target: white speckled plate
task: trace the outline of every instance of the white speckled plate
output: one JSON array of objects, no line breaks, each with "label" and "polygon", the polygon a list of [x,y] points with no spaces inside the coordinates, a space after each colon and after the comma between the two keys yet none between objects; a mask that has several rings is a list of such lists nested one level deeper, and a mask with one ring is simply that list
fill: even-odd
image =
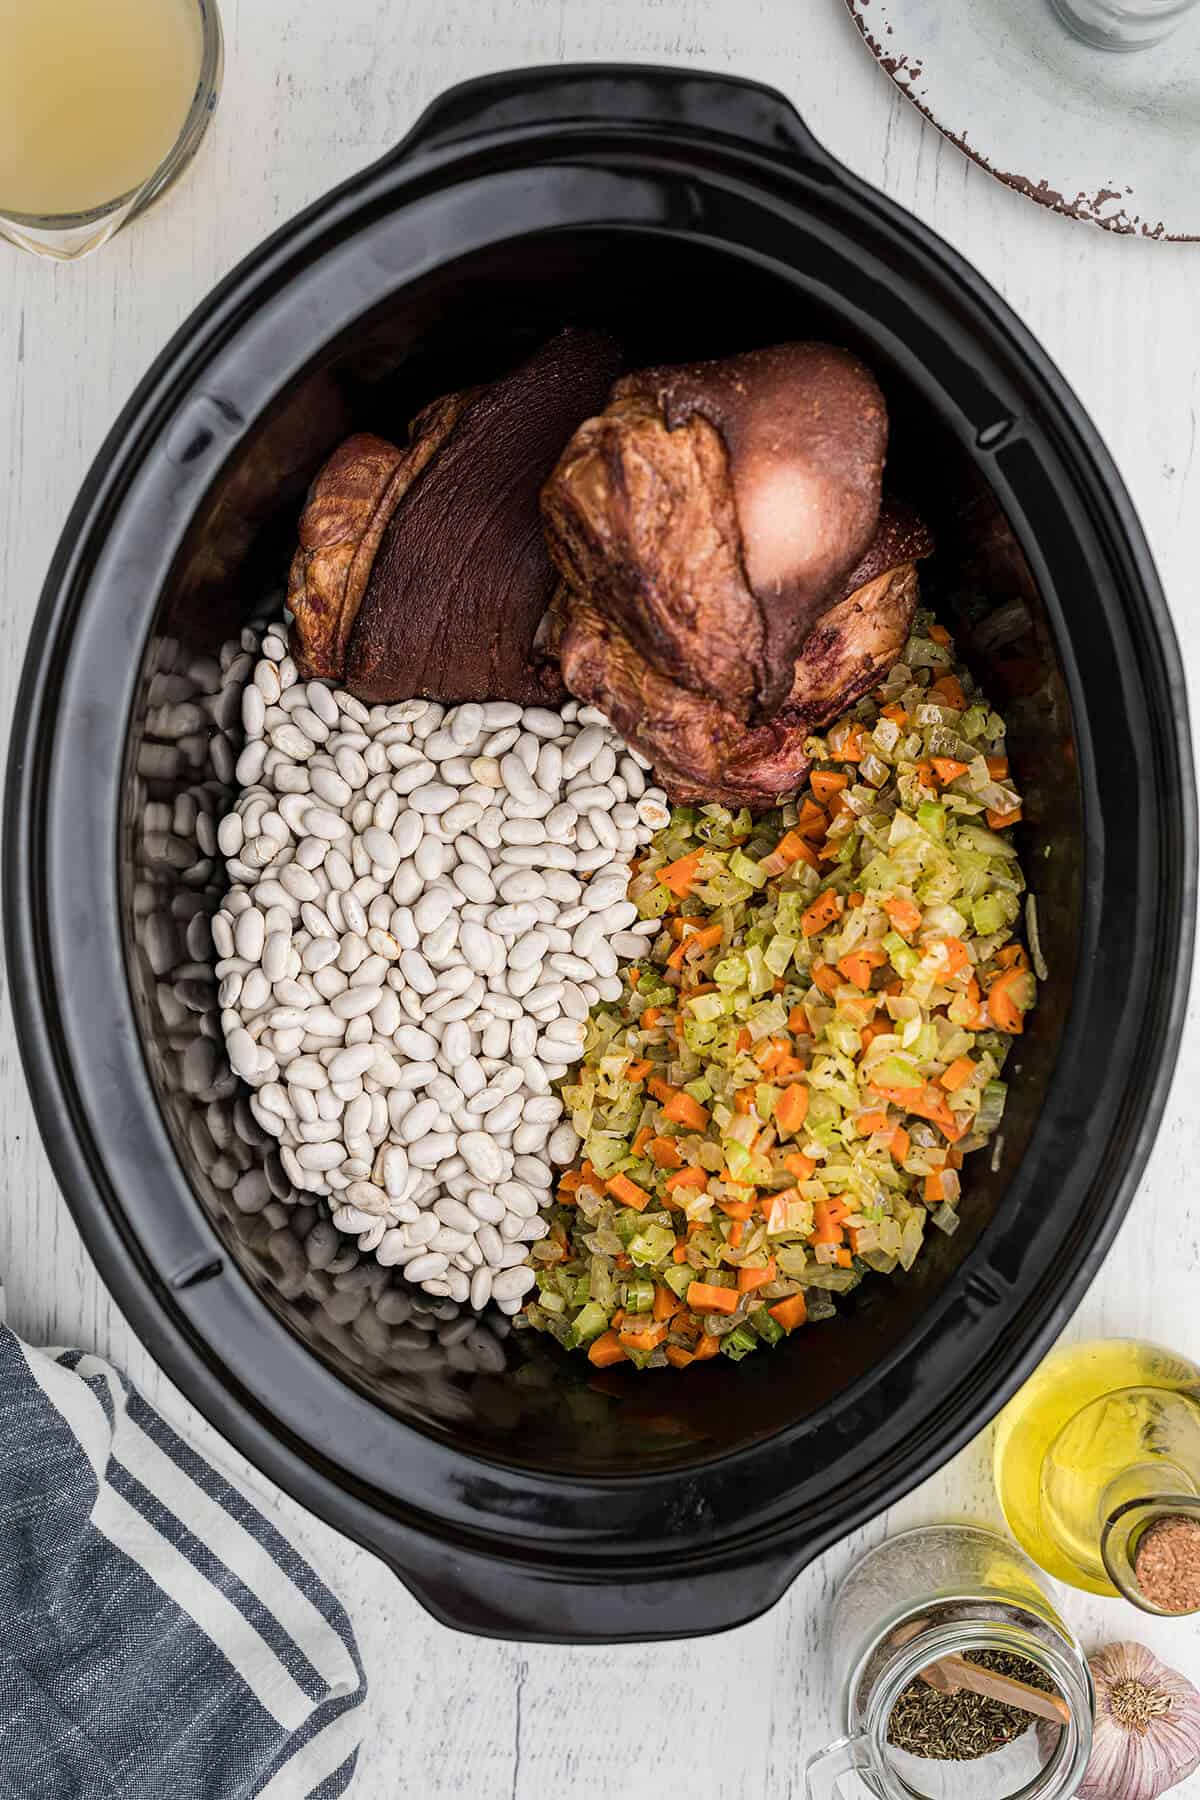
[{"label": "white speckled plate", "polygon": [[1200,240],[1200,8],[1162,45],[1126,54],[1090,49],[1071,37],[1050,9],[1049,0],[846,0],[870,50],[908,98],[956,145],[996,177],[1046,207],[1111,230],[1159,239]]}]

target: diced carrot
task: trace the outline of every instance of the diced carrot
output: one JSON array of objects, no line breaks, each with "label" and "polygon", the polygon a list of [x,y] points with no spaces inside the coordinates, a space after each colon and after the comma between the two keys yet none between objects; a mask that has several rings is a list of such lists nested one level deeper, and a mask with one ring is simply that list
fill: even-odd
[{"label": "diced carrot", "polygon": [[960,682],[954,675],[944,675],[929,688],[929,698],[949,710],[962,711],[966,708],[966,699]]},{"label": "diced carrot", "polygon": [[853,1256],[851,1250],[847,1247],[838,1247],[836,1254],[836,1265],[845,1268],[851,1268],[853,1265]]},{"label": "diced carrot", "polygon": [[748,1028],[743,1027],[739,1030],[735,1042],[735,1049],[738,1054],[743,1054],[751,1048],[752,1042],[752,1037]]},{"label": "diced carrot", "polygon": [[818,895],[801,917],[801,928],[805,936],[812,936],[817,934],[835,921],[843,912],[844,906],[841,896],[830,889]]},{"label": "diced carrot", "polygon": [[694,1312],[718,1312],[728,1315],[737,1309],[738,1297],[736,1290],[695,1281],[688,1286],[686,1298],[688,1307]]},{"label": "diced carrot", "polygon": [[862,724],[856,722],[850,729],[842,745],[836,754],[838,759],[847,762],[861,761],[864,754],[865,733]]},{"label": "diced carrot", "polygon": [[1004,814],[989,808],[986,813],[986,820],[989,827],[995,831],[1002,831],[1018,824],[1023,818],[1023,808],[1019,805]]},{"label": "diced carrot", "polygon": [[814,770],[810,777],[810,786],[818,801],[826,803],[834,796],[849,785],[849,777],[841,771]]},{"label": "diced carrot", "polygon": [[784,858],[789,865],[800,859],[815,870],[818,866],[817,859],[810,845],[800,831],[794,828],[781,839],[776,847],[776,854]]},{"label": "diced carrot", "polygon": [[903,1127],[898,1126],[893,1133],[889,1145],[890,1153],[897,1162],[903,1163],[908,1157],[910,1150],[910,1135]]},{"label": "diced carrot", "polygon": [[743,1267],[739,1270],[737,1280],[738,1291],[742,1293],[752,1292],[776,1279],[776,1263],[773,1257],[763,1268]]},{"label": "diced carrot", "polygon": [[797,821],[792,830],[801,837],[810,841],[818,841],[826,835],[828,824],[827,813],[807,794],[802,803]]},{"label": "diced carrot", "polygon": [[809,1028],[808,1017],[803,1006],[797,1005],[789,1014],[787,1023],[789,1031],[795,1034],[806,1034]]},{"label": "diced carrot", "polygon": [[595,1366],[603,1368],[627,1359],[627,1350],[621,1343],[615,1330],[610,1329],[594,1340],[588,1348],[588,1358]]},{"label": "diced carrot", "polygon": [[936,623],[929,627],[928,635],[930,639],[944,648],[950,644],[950,634],[945,627],[940,624]]},{"label": "diced carrot", "polygon": [[647,1084],[650,1093],[661,1102],[666,1102],[673,1098],[677,1090],[663,1079],[655,1076],[649,1080]]},{"label": "diced carrot", "polygon": [[877,1092],[900,1108],[937,1125],[950,1142],[954,1142],[966,1133],[967,1125],[953,1114],[948,1108],[942,1091],[931,1085],[924,1084],[911,1087],[888,1087],[873,1083]]},{"label": "diced carrot", "polygon": [[780,1054],[771,1069],[772,1080],[778,1082],[784,1078],[793,1076],[804,1072],[806,1065],[803,1059],[791,1053]]},{"label": "diced carrot", "polygon": [[693,951],[703,951],[717,946],[721,943],[723,935],[723,927],[717,923],[709,927],[695,932],[686,942],[689,953]]},{"label": "diced carrot", "polygon": [[[745,1228],[745,1224],[741,1218],[735,1218],[729,1229],[727,1240],[730,1247],[735,1249],[740,1248],[743,1239]],[[731,1208],[727,1206],[722,1209],[727,1213],[731,1212]]]},{"label": "diced carrot", "polygon": [[659,869],[656,876],[657,880],[668,888],[672,893],[681,898],[688,894],[694,884],[697,871],[704,854],[704,850],[696,850]]},{"label": "diced carrot", "polygon": [[568,1170],[563,1173],[559,1181],[559,1193],[565,1192],[573,1194],[583,1182],[582,1170]]},{"label": "diced carrot", "polygon": [[814,1229],[808,1240],[811,1244],[840,1244],[844,1236],[840,1223],[831,1217],[828,1203],[817,1201],[814,1205]]},{"label": "diced carrot", "polygon": [[697,1357],[692,1353],[677,1345],[668,1344],[665,1348],[665,1353],[668,1363],[675,1368],[684,1369],[696,1361]]},{"label": "diced carrot", "polygon": [[686,1241],[677,1239],[672,1252],[672,1259],[675,1264],[680,1265],[686,1261]]},{"label": "diced carrot", "polygon": [[887,964],[888,958],[884,949],[875,947],[866,947],[846,955],[838,961],[837,968],[846,979],[865,991],[870,987],[872,971]]},{"label": "diced carrot", "polygon": [[955,1092],[971,1080],[977,1066],[971,1058],[963,1056],[951,1063],[939,1078],[941,1086],[948,1092]]},{"label": "diced carrot", "polygon": [[1029,969],[1029,962],[1024,948],[1019,942],[1005,946],[996,956],[995,960],[998,966],[1003,969],[1012,968]]},{"label": "diced carrot", "polygon": [[886,1023],[876,1019],[861,1028],[860,1033],[861,1046],[864,1050],[869,1047],[876,1037],[890,1032],[893,1028],[889,1019]]},{"label": "diced carrot", "polygon": [[887,1128],[887,1116],[884,1110],[873,1110],[859,1114],[855,1122],[860,1135],[870,1136]]},{"label": "diced carrot", "polygon": [[828,1217],[839,1226],[857,1210],[856,1204],[848,1194],[842,1194],[823,1203]]},{"label": "diced carrot", "polygon": [[640,1212],[649,1204],[652,1195],[624,1174],[618,1174],[605,1183],[606,1190],[623,1204]]},{"label": "diced carrot", "polygon": [[629,983],[632,988],[636,989],[639,984],[641,976],[641,972],[639,968],[635,966],[627,971]]},{"label": "diced carrot", "polygon": [[623,1348],[647,1352],[655,1350],[667,1334],[668,1326],[666,1320],[639,1331],[620,1331],[619,1341]]},{"label": "diced carrot", "polygon": [[623,1272],[632,1267],[632,1261],[627,1253],[621,1252],[613,1257],[615,1267]]},{"label": "diced carrot", "polygon": [[682,1189],[692,1189],[700,1192],[707,1187],[708,1175],[704,1169],[692,1166],[678,1168],[668,1176],[665,1185],[667,1191],[672,1193]]},{"label": "diced carrot", "polygon": [[642,1059],[628,1064],[625,1073],[625,1077],[628,1081],[636,1083],[642,1081],[650,1072],[653,1066],[652,1062],[646,1059]]},{"label": "diced carrot", "polygon": [[944,1182],[944,1170],[935,1170],[926,1175],[924,1183],[923,1196],[926,1204],[932,1206],[940,1206],[946,1198]]},{"label": "diced carrot", "polygon": [[666,1284],[655,1284],[655,1292],[652,1313],[655,1322],[661,1322],[671,1318],[683,1308],[683,1301]]},{"label": "diced carrot", "polygon": [[800,1182],[810,1180],[817,1165],[814,1160],[799,1152],[791,1152],[783,1158],[784,1168]]},{"label": "diced carrot", "polygon": [[680,915],[670,921],[669,930],[670,935],[678,941],[683,938],[688,930],[694,931],[700,929],[704,924],[704,915]]},{"label": "diced carrot", "polygon": [[682,1158],[674,1139],[657,1135],[650,1140],[649,1149],[651,1158],[658,1167],[676,1170],[682,1168]]},{"label": "diced carrot", "polygon": [[808,1114],[810,1094],[807,1085],[797,1082],[785,1089],[777,1103],[774,1110],[774,1119],[783,1130],[792,1133],[799,1130]]},{"label": "diced carrot", "polygon": [[913,901],[900,896],[891,896],[884,901],[884,909],[891,923],[900,934],[907,937],[917,930],[921,922],[921,910]]},{"label": "diced carrot", "polygon": [[754,1061],[763,1069],[773,1067],[780,1056],[789,1052],[791,1048],[790,1040],[780,1035],[776,1035],[760,1041],[753,1054]]},{"label": "diced carrot", "polygon": [[852,909],[857,909],[862,907],[865,903],[865,895],[861,892],[856,890],[849,893],[847,897],[847,905]]},{"label": "diced carrot", "polygon": [[[829,803],[829,812],[831,821],[837,819],[844,811],[848,810],[848,804],[844,793],[840,792],[833,795]],[[835,844],[832,848],[835,854],[838,847]]]},{"label": "diced carrot", "polygon": [[908,715],[904,707],[895,701],[884,706],[881,710],[881,716],[902,727],[907,723]]},{"label": "diced carrot", "polygon": [[992,1023],[1000,1030],[1013,1035],[1023,1032],[1023,1016],[1033,1003],[1034,995],[1033,976],[1029,970],[1014,966],[1000,974],[988,990],[987,1010]]},{"label": "diced carrot", "polygon": [[1009,775],[1009,759],[1004,756],[990,756],[985,759],[988,772],[992,779],[997,781],[1006,779]]},{"label": "diced carrot", "polygon": [[652,1029],[659,1024],[663,1016],[662,1008],[656,1006],[652,1006],[644,1009],[640,1015],[639,1024],[647,1029]]},{"label": "diced carrot", "polygon": [[640,1157],[648,1147],[654,1135],[653,1130],[650,1126],[644,1125],[639,1128],[632,1142],[632,1152],[634,1156]]},{"label": "diced carrot", "polygon": [[734,1111],[746,1116],[754,1110],[756,1089],[752,1086],[746,1086],[736,1091],[734,1097]]},{"label": "diced carrot", "polygon": [[943,757],[933,757],[932,765],[940,783],[946,785],[955,780],[967,772],[968,765],[956,759]]},{"label": "diced carrot", "polygon": [[916,765],[919,782],[925,787],[932,789],[935,783],[935,779],[932,762],[924,759]]},{"label": "diced carrot", "polygon": [[965,943],[957,937],[947,937],[941,940],[947,952],[944,973],[950,975],[956,975],[970,968],[971,964],[969,952]]},{"label": "diced carrot", "polygon": [[788,1333],[804,1325],[807,1318],[807,1310],[805,1296],[801,1291],[776,1303],[768,1308],[769,1314]]},{"label": "diced carrot", "polygon": [[708,1125],[709,1113],[684,1091],[679,1089],[663,1106],[663,1117],[670,1122],[683,1125],[693,1130],[702,1130]]},{"label": "diced carrot", "polygon": [[720,1210],[728,1217],[738,1222],[745,1222],[753,1218],[756,1208],[756,1201],[729,1201],[723,1200],[718,1202]]},{"label": "diced carrot", "polygon": [[697,1339],[694,1354],[694,1360],[706,1360],[720,1353],[720,1339],[710,1334],[704,1333]]},{"label": "diced carrot", "polygon": [[836,994],[840,984],[837,970],[831,965],[818,961],[812,965],[810,972],[813,983],[821,992],[831,997]]}]

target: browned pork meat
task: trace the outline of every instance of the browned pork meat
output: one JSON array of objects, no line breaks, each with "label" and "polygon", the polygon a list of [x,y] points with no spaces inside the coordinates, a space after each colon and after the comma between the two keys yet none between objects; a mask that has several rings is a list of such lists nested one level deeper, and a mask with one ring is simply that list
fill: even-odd
[{"label": "browned pork meat", "polygon": [[888,506],[873,545],[846,579],[844,594],[811,631],[794,663],[788,701],[773,719],[750,728],[727,707],[687,689],[660,672],[591,600],[562,588],[556,596],[549,642],[557,651],[570,692],[603,710],[618,730],[653,764],[658,779],[675,802],[715,800],[764,808],[799,787],[810,767],[804,746],[811,733],[840,714],[875,686],[897,659],[905,643],[919,594],[915,562],[933,548],[927,531],[910,509]]},{"label": "browned pork meat", "polygon": [[568,586],[588,599],[662,676],[741,719],[769,720],[787,699],[795,659],[818,618],[845,592],[845,579],[872,540],[878,520],[888,421],[883,397],[871,373],[850,352],[817,343],[790,343],[711,362],[643,370],[619,381],[608,409],[580,426],[545,486],[542,502],[550,551]]},{"label": "browned pork meat", "polygon": [[293,654],[304,674],[341,679],[359,697],[376,702],[421,695],[446,700],[502,698],[528,703],[551,701],[563,694],[558,671],[531,658],[532,643],[556,583],[541,529],[538,494],[564,443],[581,421],[602,407],[621,365],[617,342],[598,332],[570,330],[560,333],[518,368],[490,384],[443,397],[417,415],[405,450],[364,434],[349,440],[329,459],[310,491],[289,586]]}]

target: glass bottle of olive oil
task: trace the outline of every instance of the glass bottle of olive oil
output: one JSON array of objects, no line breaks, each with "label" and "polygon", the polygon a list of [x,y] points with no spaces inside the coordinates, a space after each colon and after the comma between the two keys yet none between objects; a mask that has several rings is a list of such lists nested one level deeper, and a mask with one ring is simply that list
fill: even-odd
[{"label": "glass bottle of olive oil", "polygon": [[1200,1610],[1200,1366],[1151,1343],[1118,1339],[1066,1347],[1052,1353],[999,1417],[995,1453],[995,1479],[1008,1524],[1025,1549],[1050,1574],[1077,1587],[1104,1595],[1121,1594],[1149,1612],[1176,1615]]}]

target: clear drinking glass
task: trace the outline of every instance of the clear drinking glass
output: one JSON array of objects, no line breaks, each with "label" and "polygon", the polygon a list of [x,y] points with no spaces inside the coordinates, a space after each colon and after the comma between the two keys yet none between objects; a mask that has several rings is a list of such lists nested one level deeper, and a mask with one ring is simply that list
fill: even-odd
[{"label": "clear drinking glass", "polygon": [[1150,47],[1164,40],[1196,5],[1198,0],[1049,0],[1053,10],[1072,33],[1090,46],[1115,51],[1130,51]]},{"label": "clear drinking glass", "polygon": [[[843,1585],[835,1601],[829,1631],[831,1651],[843,1693],[846,1734],[812,1759],[806,1770],[806,1800],[848,1800],[867,1794],[874,1800],[1065,1800],[1076,1791],[1091,1751],[1094,1692],[1083,1650],[1053,1608],[1037,1569],[1018,1547],[995,1533],[971,1526],[937,1525],[899,1535],[868,1554]],[[889,1719],[898,1700],[924,1669],[943,1658],[981,1650],[1006,1652],[1024,1658],[1046,1674],[1068,1709],[1067,1723],[1032,1726],[1009,1744],[971,1761],[941,1761],[896,1749],[888,1740]]]},{"label": "clear drinking glass", "polygon": [[217,102],[223,69],[223,38],[216,0],[0,0],[0,238],[37,254],[68,261],[91,252],[163,194],[185,169],[200,145]]}]

